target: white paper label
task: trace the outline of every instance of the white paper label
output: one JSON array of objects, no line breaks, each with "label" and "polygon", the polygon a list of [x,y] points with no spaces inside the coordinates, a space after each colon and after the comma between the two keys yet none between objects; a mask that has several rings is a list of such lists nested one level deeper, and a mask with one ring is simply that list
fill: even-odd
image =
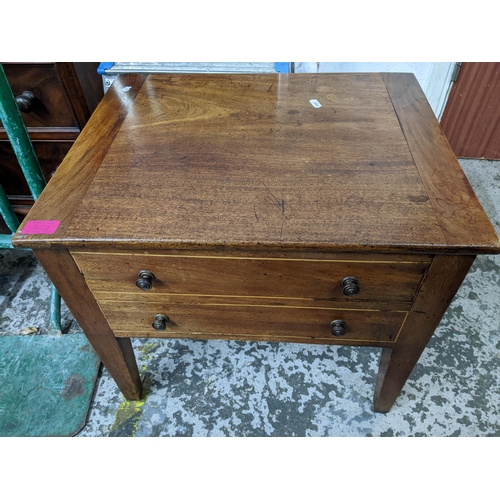
[{"label": "white paper label", "polygon": [[322,106],[319,101],[315,99],[312,99],[308,102],[310,102],[312,106],[316,108],[320,108]]}]

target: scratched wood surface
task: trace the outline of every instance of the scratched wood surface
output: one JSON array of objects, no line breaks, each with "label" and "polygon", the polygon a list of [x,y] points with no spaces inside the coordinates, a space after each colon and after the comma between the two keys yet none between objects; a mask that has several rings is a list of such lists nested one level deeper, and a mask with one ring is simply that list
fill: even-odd
[{"label": "scratched wood surface", "polygon": [[[74,216],[57,236],[48,238],[54,243],[157,248],[207,248],[211,246],[254,248],[312,248],[339,251],[410,251],[482,253],[500,250],[498,239],[467,183],[453,175],[444,177],[432,154],[439,150],[451,155],[448,144],[438,140],[439,128],[421,105],[398,107],[403,110],[397,116],[398,102],[421,98],[421,91],[415,81],[403,78],[395,92],[380,74],[294,74],[286,75],[151,75],[146,79],[111,145],[93,144],[105,156],[98,171],[81,190],[86,194],[74,204]],[[450,192],[464,204],[459,210],[440,210],[441,191]],[[408,140],[400,125],[407,120],[409,130],[416,130],[418,142]],[[47,237],[27,237],[32,245],[46,245]],[[425,153],[415,165],[413,148]],[[449,236],[456,224],[459,230],[453,241]],[[314,108],[309,99],[320,101],[322,107]],[[473,216],[466,218],[467,206],[472,207]]]},{"label": "scratched wood surface", "polygon": [[[122,123],[130,109],[139,89],[145,79],[145,75],[120,75],[115,81],[113,86],[106,94],[75,143],[58,168],[48,184],[13,238],[13,245],[21,247],[49,247],[55,242],[60,242],[73,216],[92,181],[95,174],[99,169],[109,147],[119,130]],[[60,224],[55,233],[51,234],[22,234],[21,230],[29,220],[59,220]]]},{"label": "scratched wood surface", "polygon": [[472,245],[485,246],[494,241],[498,252],[498,238],[492,224],[486,216],[468,180],[449,145],[447,140],[438,123],[430,106],[412,74],[388,74],[382,75],[387,87],[417,168],[428,194],[444,237],[450,249],[468,242]]},{"label": "scratched wood surface", "polygon": [[[134,112],[128,115],[65,235],[66,239],[102,239],[134,244],[159,242],[168,245],[244,244],[269,246],[312,245],[352,246],[420,242],[445,243],[424,188],[413,162],[383,81],[380,75],[348,76],[292,75],[288,76],[262,75],[152,76],[145,82],[134,103]],[[316,98],[323,106],[315,109],[309,101]]]}]

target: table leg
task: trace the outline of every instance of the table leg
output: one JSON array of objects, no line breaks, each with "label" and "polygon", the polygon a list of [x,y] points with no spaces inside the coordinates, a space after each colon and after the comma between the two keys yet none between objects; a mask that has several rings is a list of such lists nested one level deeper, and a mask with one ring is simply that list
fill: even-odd
[{"label": "table leg", "polygon": [[396,342],[392,348],[383,348],[376,385],[374,400],[374,410],[380,412],[388,412],[391,408],[423,351],[460,286],[476,256],[435,255],[414,303],[399,334]]},{"label": "table leg", "polygon": [[142,385],[131,343],[130,338],[117,339],[114,335],[71,255],[67,249],[36,249],[34,253],[41,263],[52,282],[61,295],[69,309],[86,335],[90,343],[125,397],[130,400],[137,400],[141,398]]}]

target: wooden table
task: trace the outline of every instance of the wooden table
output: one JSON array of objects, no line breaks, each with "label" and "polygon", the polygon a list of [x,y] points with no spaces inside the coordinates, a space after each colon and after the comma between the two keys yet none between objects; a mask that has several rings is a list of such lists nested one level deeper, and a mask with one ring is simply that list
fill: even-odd
[{"label": "wooden table", "polygon": [[499,239],[452,152],[413,74],[342,74],[210,75],[130,75],[117,78],[13,240],[16,246],[32,248],[111,375],[127,399],[141,398],[141,384],[130,337],[255,340],[381,347],[382,353],[374,400],[375,411],[389,411],[478,253],[500,253]]}]

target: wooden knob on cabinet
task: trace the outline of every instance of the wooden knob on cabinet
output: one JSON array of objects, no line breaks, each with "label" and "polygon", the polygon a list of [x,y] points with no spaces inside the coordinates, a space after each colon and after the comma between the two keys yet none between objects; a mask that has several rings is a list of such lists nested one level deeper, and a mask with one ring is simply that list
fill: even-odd
[{"label": "wooden knob on cabinet", "polygon": [[331,322],[331,331],[332,335],[337,337],[344,336],[346,333],[346,324],[344,321],[340,320],[335,320]]},{"label": "wooden knob on cabinet", "polygon": [[347,296],[352,296],[357,295],[360,291],[360,289],[357,278],[352,276],[348,276],[344,278],[343,279],[341,283],[343,287],[343,294]]},{"label": "wooden knob on cabinet", "polygon": [[24,91],[21,95],[16,96],[15,99],[17,105],[20,111],[27,113],[31,112],[33,109],[36,101],[36,97],[32,92],[28,91]]},{"label": "wooden knob on cabinet", "polygon": [[170,319],[166,316],[162,314],[157,314],[152,325],[155,330],[165,330],[167,325],[166,325],[169,320]]},{"label": "wooden knob on cabinet", "polygon": [[137,287],[143,290],[150,290],[152,287],[152,281],[155,279],[155,275],[151,272],[146,270],[141,270],[138,274],[138,278],[136,282],[135,283]]}]

